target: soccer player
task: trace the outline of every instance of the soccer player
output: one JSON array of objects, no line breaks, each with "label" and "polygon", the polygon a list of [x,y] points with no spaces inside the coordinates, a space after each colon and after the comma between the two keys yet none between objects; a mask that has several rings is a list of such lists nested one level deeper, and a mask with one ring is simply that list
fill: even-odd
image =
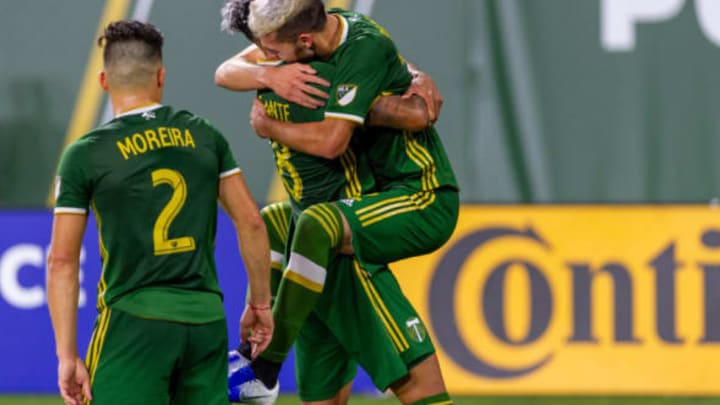
[{"label": "soccer player", "polygon": [[[66,404],[79,405],[90,400],[98,404],[227,404],[227,332],[221,292],[217,282],[214,248],[218,198],[234,223],[249,279],[249,301],[241,320],[241,335],[255,345],[255,355],[265,349],[274,329],[270,308],[268,235],[257,206],[222,134],[201,117],[160,104],[166,75],[162,60],[163,36],[152,25],[135,21],[122,21],[109,24],[97,43],[104,48],[100,85],[108,92],[116,118],[81,137],[64,151],[58,170],[55,213],[48,265],[48,303],[56,339],[60,391]],[[103,271],[98,288],[98,315],[85,363],[79,359],[76,338],[79,255],[89,207],[94,211],[97,220]]]},{"label": "soccer player", "polygon": [[[273,364],[283,359],[305,318],[318,300],[328,273],[328,256],[352,238],[353,250],[363,264],[379,264],[431,251],[445,242],[454,228],[458,206],[457,186],[445,153],[433,128],[417,132],[372,128],[360,129],[373,102],[383,93],[400,94],[409,88],[411,76],[390,39],[374,22],[359,14],[336,11],[327,14],[321,1],[274,1],[256,0],[250,3],[249,24],[261,47],[247,49],[226,68],[225,75],[235,80],[234,89],[281,88],[269,81],[280,76],[279,71],[256,64],[267,56],[289,62],[312,58],[323,59],[337,68],[323,121],[297,124],[270,119],[262,105],[256,102],[251,117],[251,122],[259,134],[301,152],[327,158],[334,158],[347,152],[353,133],[369,159],[380,193],[333,204],[320,204],[305,211],[299,216],[289,260],[274,309],[278,329],[268,350],[250,366],[261,381],[272,381]],[[448,401],[436,358],[433,354],[407,363],[404,375],[399,376],[393,388],[403,403],[422,401]],[[305,74],[314,70],[299,65]]]}]

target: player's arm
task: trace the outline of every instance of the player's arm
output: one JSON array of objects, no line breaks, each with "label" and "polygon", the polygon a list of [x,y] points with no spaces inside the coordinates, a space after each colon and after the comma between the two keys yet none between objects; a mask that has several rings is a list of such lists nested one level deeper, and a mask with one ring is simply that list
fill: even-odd
[{"label": "player's arm", "polygon": [[76,358],[78,354],[77,350],[76,331],[79,285],[79,261],[82,238],[87,219],[85,214],[56,214],[54,218],[50,249],[47,266],[47,284],[48,304],[55,334],[58,358]]},{"label": "player's arm", "polygon": [[[353,133],[358,124],[356,122],[342,119],[328,118],[318,122],[298,123],[283,122],[270,118],[267,114],[265,109],[259,101],[255,99],[250,118],[250,122],[258,135],[264,138],[270,139],[303,153],[328,159],[335,159],[341,155],[347,150]],[[369,114],[368,124],[375,126],[383,126],[414,131],[422,130],[429,125],[429,121],[424,101],[416,96],[406,99],[400,96],[385,96],[379,99]]]},{"label": "player's arm", "polygon": [[423,98],[415,95],[410,97],[400,96],[384,96],[378,99],[368,114],[366,121],[367,125],[372,126],[386,127],[409,130],[414,132],[422,130],[430,125],[430,120],[427,106]]},{"label": "player's arm", "polygon": [[406,99],[416,95],[424,99],[430,123],[435,123],[439,117],[444,100],[442,95],[433,79],[428,75],[419,69],[413,64],[408,62],[407,67],[413,78],[410,86],[403,97]]},{"label": "player's arm", "polygon": [[239,246],[248,274],[248,280],[250,288],[249,302],[254,306],[261,307],[270,305],[271,296],[270,289],[270,252],[267,231],[258,207],[247,186],[241,173],[221,178],[219,188],[219,199],[223,207],[230,217],[235,227]]},{"label": "player's arm", "polygon": [[324,105],[324,100],[330,95],[310,84],[314,83],[327,88],[330,84],[327,81],[317,76],[315,71],[310,65],[295,63],[280,66],[264,65],[261,61],[271,59],[255,44],[249,46],[244,50],[220,64],[215,73],[215,81],[218,86],[235,91],[249,91],[269,88],[281,97],[287,100],[308,108],[317,108]]},{"label": "player's arm", "polygon": [[87,219],[85,214],[56,214],[54,218],[50,249],[47,266],[47,293],[48,305],[56,341],[56,352],[58,359],[58,381],[61,394],[66,403],[79,405],[83,404],[83,396],[88,399],[92,398],[90,390],[89,376],[78,354],[77,345],[77,319],[79,284],[79,261],[82,239]]},{"label": "player's arm", "polygon": [[283,144],[299,152],[328,159],[334,159],[343,154],[348,147],[354,130],[358,124],[352,121],[340,119],[326,118],[322,121],[303,123],[291,123],[274,120],[268,116],[262,104],[256,98],[254,102],[250,117],[250,123],[259,136],[270,139]]},{"label": "player's arm", "polygon": [[240,322],[240,334],[242,341],[250,341],[253,347],[252,358],[256,356],[266,348],[270,342],[274,328],[274,324],[271,309],[270,274],[270,252],[267,231],[257,206],[247,186],[241,173],[237,173],[221,178],[219,188],[219,200],[235,226],[238,239],[238,244],[245,264],[248,277],[249,291],[248,303],[242,315]]}]

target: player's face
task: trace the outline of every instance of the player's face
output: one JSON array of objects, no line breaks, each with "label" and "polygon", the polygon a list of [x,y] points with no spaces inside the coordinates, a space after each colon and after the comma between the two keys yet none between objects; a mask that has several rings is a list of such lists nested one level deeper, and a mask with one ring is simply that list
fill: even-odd
[{"label": "player's face", "polygon": [[308,43],[299,40],[297,41],[284,41],[278,40],[275,34],[271,33],[260,37],[258,41],[260,46],[265,52],[270,59],[276,59],[290,63],[295,62],[313,57],[314,53]]}]

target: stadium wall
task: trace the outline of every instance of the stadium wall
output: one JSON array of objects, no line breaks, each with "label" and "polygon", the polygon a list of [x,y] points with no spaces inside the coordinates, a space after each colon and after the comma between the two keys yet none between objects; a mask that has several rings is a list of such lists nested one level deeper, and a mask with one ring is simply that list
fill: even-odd
[{"label": "stadium wall", "polygon": [[[715,77],[720,68],[720,9],[714,0],[435,0],[331,0],[331,4],[367,10],[391,33],[403,55],[434,76],[447,99],[438,128],[454,163],[465,202],[705,202],[720,194],[720,161],[715,156],[720,147],[720,82]],[[0,205],[7,207],[45,207],[59,153],[67,140],[103,119],[106,103],[95,85],[97,50],[92,42],[103,19],[139,16],[156,24],[166,35],[165,59],[168,70],[166,102],[208,117],[226,134],[256,196],[264,201],[274,181],[272,158],[268,146],[252,134],[246,119],[252,96],[224,91],[213,84],[213,72],[219,63],[248,44],[241,38],[219,32],[219,0],[208,2],[191,1],[109,0],[102,2],[5,2],[0,8],[0,21],[7,35],[0,37]]]}]

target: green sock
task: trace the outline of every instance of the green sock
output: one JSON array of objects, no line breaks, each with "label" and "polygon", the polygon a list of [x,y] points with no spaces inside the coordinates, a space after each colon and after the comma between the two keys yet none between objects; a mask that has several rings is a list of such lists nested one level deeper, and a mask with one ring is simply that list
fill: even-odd
[{"label": "green sock", "polygon": [[449,405],[454,404],[447,392],[443,392],[443,393],[430,396],[414,402],[410,405]]},{"label": "green sock", "polygon": [[268,205],[261,210],[261,215],[267,228],[271,253],[271,271],[270,275],[271,291],[272,297],[276,296],[282,277],[282,269],[290,220],[292,213],[292,209],[289,202],[281,202]]},{"label": "green sock", "polygon": [[323,290],[328,262],[343,239],[342,219],[336,208],[330,204],[324,203],[315,205],[305,210],[298,219],[291,246],[290,257],[282,278],[273,309],[275,329],[271,343],[262,355],[265,359],[277,362],[284,361],[302,326],[314,308]]}]

